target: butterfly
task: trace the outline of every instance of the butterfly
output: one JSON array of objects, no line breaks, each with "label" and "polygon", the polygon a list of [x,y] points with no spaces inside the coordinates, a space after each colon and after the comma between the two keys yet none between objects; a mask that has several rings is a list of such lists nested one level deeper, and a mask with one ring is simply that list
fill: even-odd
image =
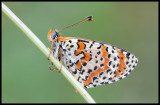
[{"label": "butterfly", "polygon": [[[115,82],[124,78],[131,73],[132,70],[136,67],[138,62],[138,58],[133,54],[125,50],[111,45],[103,42],[90,40],[86,39],[70,37],[61,37],[60,31],[51,29],[48,34],[48,40],[52,43],[50,51],[54,56],[56,58],[62,63],[62,61],[63,61],[66,67],[76,80],[80,83],[82,87],[87,88],[95,87],[99,85],[105,84],[109,84]],[[63,30],[77,25],[83,23],[87,21],[91,21],[93,20],[92,16],[89,16],[77,23],[62,29]]]}]

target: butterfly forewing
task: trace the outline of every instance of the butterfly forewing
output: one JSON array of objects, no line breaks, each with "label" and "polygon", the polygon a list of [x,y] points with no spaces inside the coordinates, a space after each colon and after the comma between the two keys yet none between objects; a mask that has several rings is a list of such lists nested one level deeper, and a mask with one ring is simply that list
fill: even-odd
[{"label": "butterfly forewing", "polygon": [[112,46],[112,45],[96,41],[88,40],[84,39],[72,38],[68,37],[64,40],[62,36],[63,40],[59,38],[59,42],[58,40],[59,45],[62,50],[62,58],[64,63],[71,73],[75,78],[83,87],[88,88],[94,87],[103,84],[109,84],[124,78],[125,77],[132,71],[137,64],[138,60],[134,55],[122,49]]}]

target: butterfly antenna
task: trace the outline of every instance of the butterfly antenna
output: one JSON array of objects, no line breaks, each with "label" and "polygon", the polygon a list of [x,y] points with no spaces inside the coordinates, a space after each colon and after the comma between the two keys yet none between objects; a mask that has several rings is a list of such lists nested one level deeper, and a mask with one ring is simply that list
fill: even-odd
[{"label": "butterfly antenna", "polygon": [[64,28],[58,31],[61,31],[71,27],[76,26],[83,23],[87,21],[92,21],[93,20],[92,16],[89,16],[84,19],[74,24]]}]

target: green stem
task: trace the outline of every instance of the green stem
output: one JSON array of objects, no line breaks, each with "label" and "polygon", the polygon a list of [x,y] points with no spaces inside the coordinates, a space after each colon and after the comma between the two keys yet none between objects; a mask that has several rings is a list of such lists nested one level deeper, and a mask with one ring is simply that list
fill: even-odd
[{"label": "green stem", "polygon": [[[17,25],[25,34],[40,50],[41,51],[46,55],[44,56],[48,57],[49,53],[49,50],[47,48],[34,33],[19,19],[6,5],[2,3],[1,6],[2,4],[2,11]],[[77,91],[78,89],[78,93],[87,101],[85,102],[91,103],[95,103],[95,102],[92,98],[87,92],[75,79],[70,73],[63,65],[61,71],[61,72],[65,77],[73,86]],[[56,59],[52,56],[54,55],[50,55],[50,61],[55,63],[54,64],[59,70],[60,68],[60,62]]]}]

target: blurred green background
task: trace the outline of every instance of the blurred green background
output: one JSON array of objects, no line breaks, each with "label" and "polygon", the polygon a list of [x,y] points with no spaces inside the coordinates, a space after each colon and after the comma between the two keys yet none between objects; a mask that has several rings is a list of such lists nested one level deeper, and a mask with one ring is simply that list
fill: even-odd
[{"label": "blurred green background", "polygon": [[[138,66],[134,70],[129,76],[122,80],[112,84],[99,86],[95,88],[86,89],[97,103],[158,103],[158,2],[2,2],[6,5],[27,25],[48,48],[52,44],[48,42],[47,34],[50,28],[56,29],[60,29],[75,23],[88,16],[92,15],[94,19],[92,22],[87,22],[78,26],[65,30],[61,32],[63,36],[72,37],[76,37],[100,41],[105,42],[124,49],[133,53],[139,58]],[[57,71],[53,72],[49,70],[50,61],[47,60],[47,58],[25,35],[3,12],[2,15],[2,102],[5,103],[86,103],[84,99],[77,93],[73,87],[65,78],[62,74]]]}]

